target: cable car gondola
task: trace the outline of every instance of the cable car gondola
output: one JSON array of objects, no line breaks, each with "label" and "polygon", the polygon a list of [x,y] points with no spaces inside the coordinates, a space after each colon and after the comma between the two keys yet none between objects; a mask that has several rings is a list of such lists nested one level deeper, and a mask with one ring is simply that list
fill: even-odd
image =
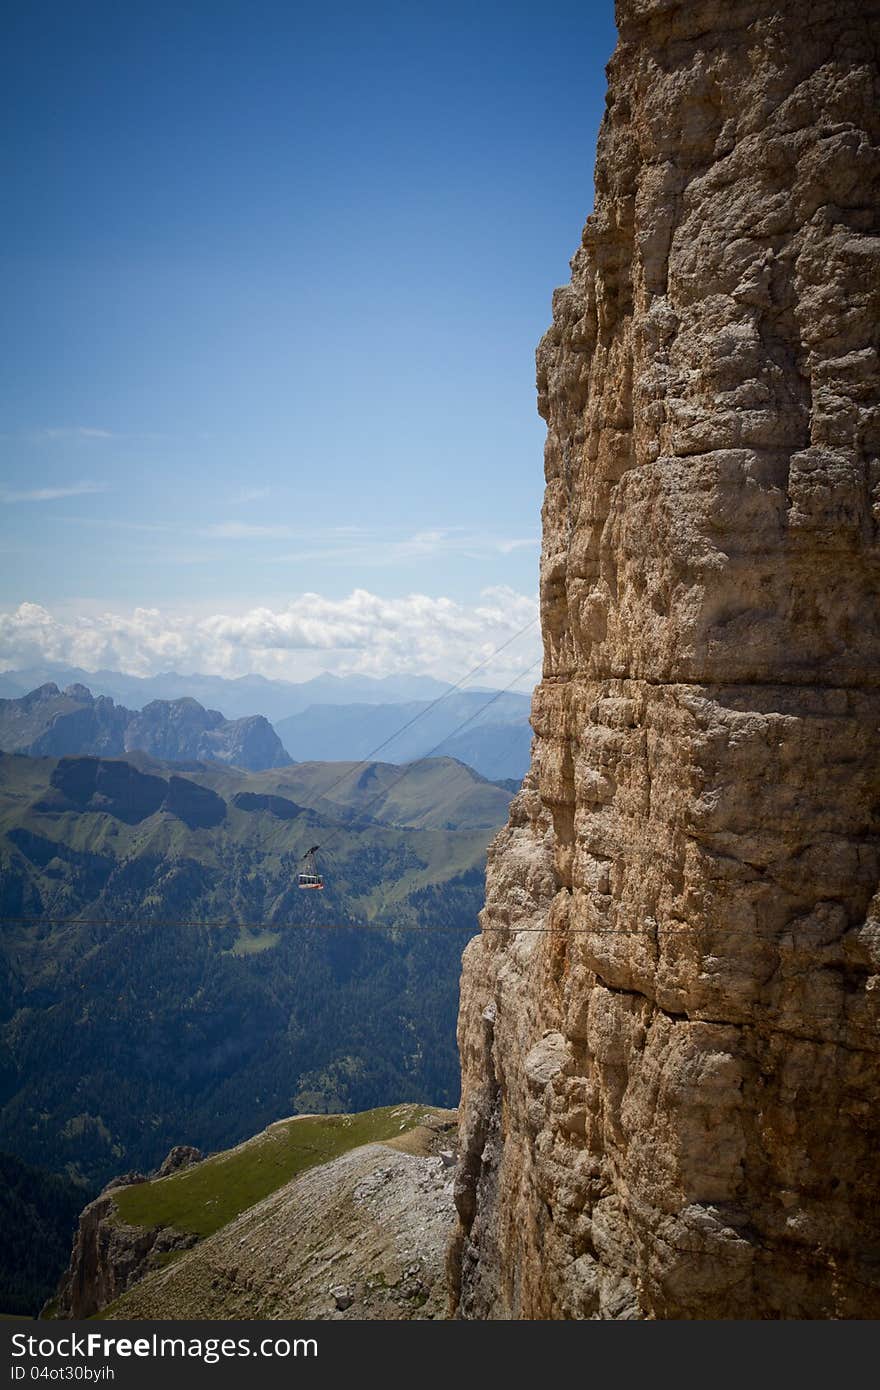
[{"label": "cable car gondola", "polygon": [[320,846],[315,845],[307,851],[302,860],[305,868],[298,873],[298,888],[303,889],[313,889],[324,890],[323,876],[318,872],[315,855]]}]

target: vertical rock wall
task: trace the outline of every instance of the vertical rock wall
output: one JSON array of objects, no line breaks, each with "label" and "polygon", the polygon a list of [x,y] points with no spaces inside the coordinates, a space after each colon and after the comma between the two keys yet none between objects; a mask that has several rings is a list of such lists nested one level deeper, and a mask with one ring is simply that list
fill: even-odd
[{"label": "vertical rock wall", "polygon": [[491,852],[483,933],[466,951],[461,1014],[464,1150],[457,1183],[461,1227],[449,1259],[459,1317],[880,1317],[880,544],[880,411],[878,407],[880,7],[876,0],[618,0],[619,33],[598,149],[595,207],[538,354],[539,407],[548,424],[541,598],[546,667],[534,704],[535,747],[531,774]]}]

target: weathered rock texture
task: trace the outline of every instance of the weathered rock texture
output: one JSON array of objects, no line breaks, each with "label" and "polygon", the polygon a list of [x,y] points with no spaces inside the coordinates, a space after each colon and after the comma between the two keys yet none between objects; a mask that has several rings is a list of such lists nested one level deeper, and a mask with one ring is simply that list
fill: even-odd
[{"label": "weathered rock texture", "polygon": [[597,155],[596,204],[537,358],[540,409],[548,424],[541,596],[546,672],[535,698],[533,771],[491,853],[483,933],[466,951],[461,1018],[464,1150],[456,1188],[461,1227],[449,1259],[460,1317],[859,1317],[880,1315],[880,1039],[880,735],[880,490],[878,173],[880,6],[873,0],[619,1],[619,35]]}]

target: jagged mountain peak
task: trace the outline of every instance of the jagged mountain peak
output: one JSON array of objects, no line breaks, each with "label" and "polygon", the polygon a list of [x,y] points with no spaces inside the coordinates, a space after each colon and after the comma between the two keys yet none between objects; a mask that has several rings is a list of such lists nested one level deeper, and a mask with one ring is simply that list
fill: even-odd
[{"label": "jagged mountain peak", "polygon": [[212,761],[257,770],[287,765],[291,760],[274,730],[262,715],[254,715],[227,721],[219,710],[207,709],[192,697],[152,701],[139,711],[133,711],[105,696],[94,697],[90,688],[76,681],[62,692],[54,682],[48,682],[21,697],[0,701],[0,747],[33,756],[90,755],[115,758],[136,749],[164,761]]}]

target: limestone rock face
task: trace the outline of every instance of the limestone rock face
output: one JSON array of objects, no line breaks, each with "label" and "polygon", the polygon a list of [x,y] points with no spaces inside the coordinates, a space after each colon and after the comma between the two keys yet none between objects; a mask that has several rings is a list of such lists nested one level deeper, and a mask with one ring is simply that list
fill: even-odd
[{"label": "limestone rock face", "polygon": [[[91,1317],[141,1279],[153,1263],[174,1251],[190,1248],[198,1237],[170,1228],[147,1228],[131,1226],[120,1220],[113,1195],[119,1188],[144,1182],[148,1176],[139,1172],[130,1172],[113,1179],[81,1213],[68,1269],[62,1279],[52,1309],[52,1317],[81,1319]],[[190,1146],[175,1146],[153,1176],[163,1177],[200,1161],[202,1156],[199,1150]]]},{"label": "limestone rock face", "polygon": [[456,1185],[460,1225],[449,1259],[458,1316],[486,1318],[866,1317],[880,1315],[880,862],[880,407],[877,400],[880,303],[880,4],[875,0],[618,1],[619,34],[598,150],[595,207],[538,354],[539,407],[547,423],[542,596],[545,672],[535,697],[533,769],[490,855],[483,933],[465,952],[461,1016],[463,1154]]}]

